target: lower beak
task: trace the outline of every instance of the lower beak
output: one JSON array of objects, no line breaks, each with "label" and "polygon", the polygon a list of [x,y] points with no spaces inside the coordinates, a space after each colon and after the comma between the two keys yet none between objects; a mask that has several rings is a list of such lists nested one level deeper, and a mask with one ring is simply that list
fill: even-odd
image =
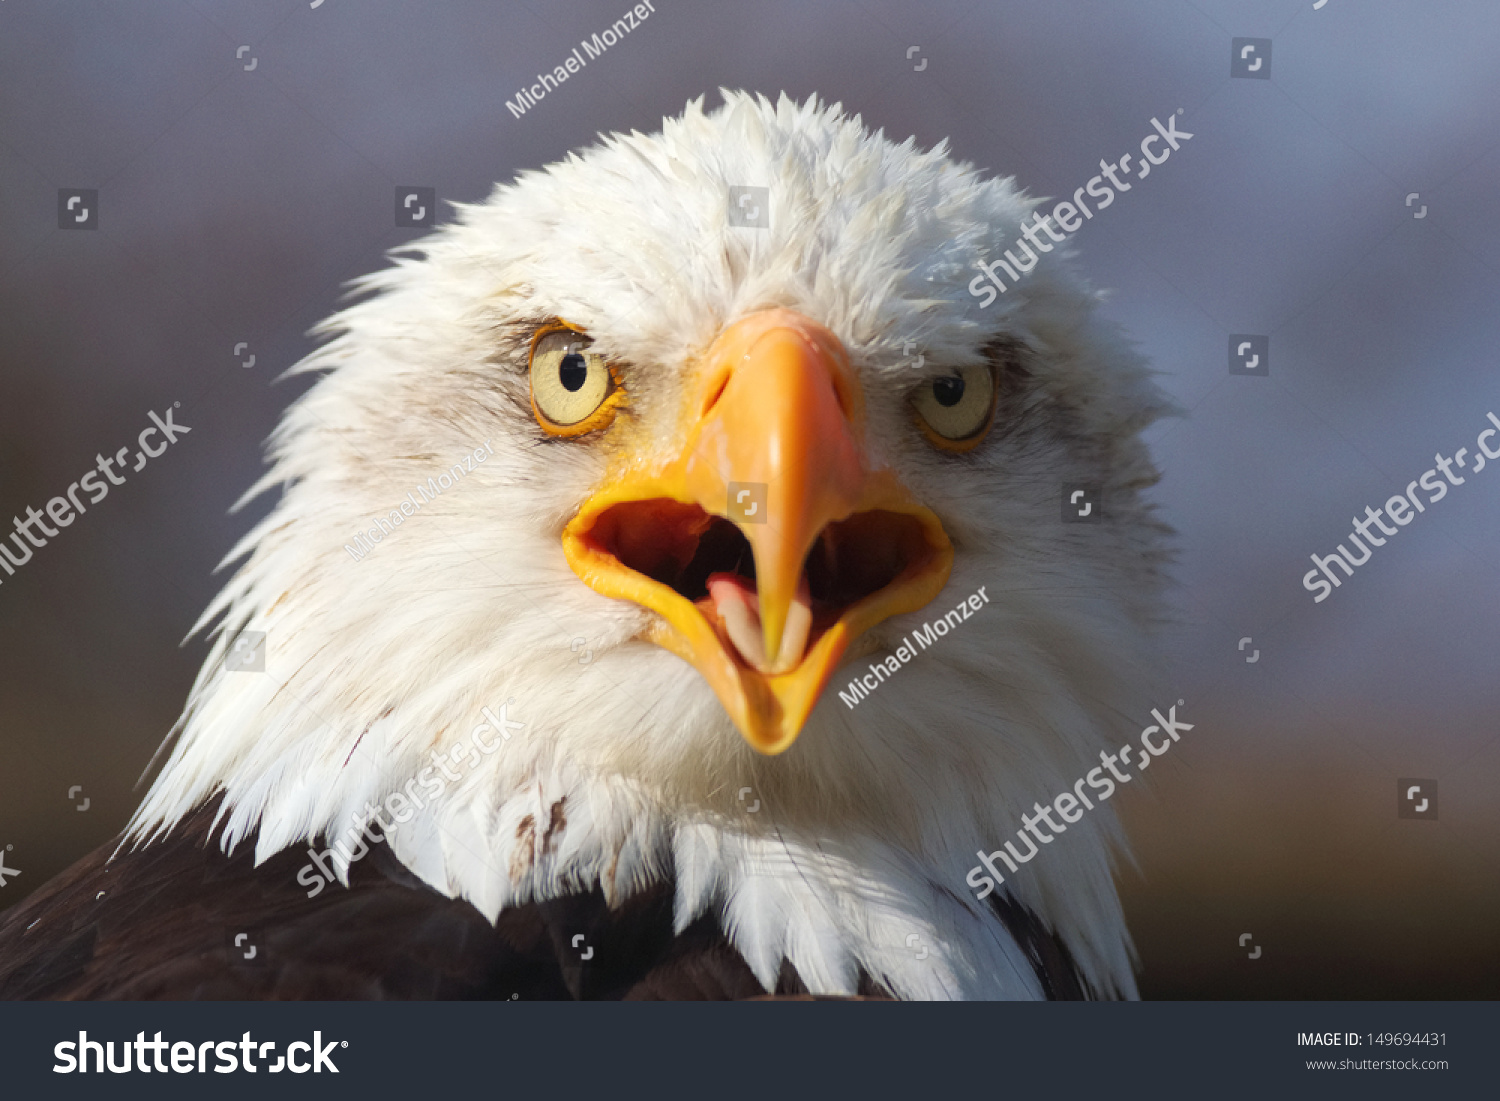
[{"label": "lower beak", "polygon": [[749,744],[765,754],[780,753],[793,743],[852,640],[884,619],[924,607],[944,587],[951,567],[952,548],[936,516],[916,501],[889,470],[871,470],[865,453],[863,395],[841,344],[828,329],[790,310],[772,309],[748,316],[721,332],[692,378],[679,429],[680,451],[651,466],[626,465],[584,504],[562,534],[565,557],[581,579],[603,595],[632,601],[658,614],[649,637],[697,667]]}]

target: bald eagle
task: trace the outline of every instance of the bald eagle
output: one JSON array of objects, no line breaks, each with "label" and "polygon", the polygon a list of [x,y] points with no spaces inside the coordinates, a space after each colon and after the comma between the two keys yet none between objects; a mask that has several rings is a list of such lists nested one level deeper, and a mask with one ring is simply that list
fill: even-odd
[{"label": "bald eagle", "polygon": [[[1001,254],[1039,201],[936,150],[894,143],[834,105],[729,93],[718,110],[695,100],[654,134],[620,134],[496,190],[356,284],[357,299],[314,331],[326,340],[291,371],[321,376],[286,412],[269,445],[270,469],[244,498],[279,489],[279,500],[227,558],[239,567],[197,624],[213,642],[155,780],[122,836],[47,884],[0,920],[0,996],[78,998],[732,998],[778,994],[948,998],[1134,997],[1133,950],[1112,877],[1124,838],[1106,803],[991,892],[976,892],[965,871],[1015,833],[1023,815],[1089,770],[1151,678],[1168,534],[1141,494],[1157,477],[1140,432],[1170,406],[1059,247],[993,303],[969,290],[977,264]],[[1059,521],[1069,485],[1098,486],[1098,523]]]}]

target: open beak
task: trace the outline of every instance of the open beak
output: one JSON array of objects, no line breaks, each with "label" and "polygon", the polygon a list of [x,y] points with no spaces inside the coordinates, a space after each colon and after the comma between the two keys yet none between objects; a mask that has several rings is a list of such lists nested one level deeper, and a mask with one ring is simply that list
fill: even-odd
[{"label": "open beak", "polygon": [[774,308],[747,316],[721,332],[693,375],[679,428],[680,451],[653,465],[624,464],[582,507],[562,534],[565,557],[581,579],[601,594],[634,602],[659,614],[648,636],[698,669],[750,745],[768,755],[791,746],[852,640],[885,618],[924,607],[945,586],[952,563],[952,547],[936,515],[916,501],[888,469],[871,470],[865,453],[863,395],[840,342],[828,329],[795,312]]}]

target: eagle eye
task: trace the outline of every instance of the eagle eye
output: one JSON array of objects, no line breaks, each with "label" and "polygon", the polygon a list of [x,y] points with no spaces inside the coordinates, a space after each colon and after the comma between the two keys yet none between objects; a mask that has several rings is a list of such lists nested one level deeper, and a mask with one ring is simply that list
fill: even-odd
[{"label": "eagle eye", "polygon": [[993,421],[997,390],[993,367],[982,364],[958,369],[951,375],[925,381],[913,392],[912,401],[924,432],[935,446],[947,451],[966,451],[977,445],[988,431]]},{"label": "eagle eye", "polygon": [[533,341],[530,360],[530,379],[533,410],[539,425],[551,435],[576,436],[602,428],[610,421],[622,393],[604,357],[589,350],[591,342],[586,335],[568,327],[554,327],[539,331]]}]

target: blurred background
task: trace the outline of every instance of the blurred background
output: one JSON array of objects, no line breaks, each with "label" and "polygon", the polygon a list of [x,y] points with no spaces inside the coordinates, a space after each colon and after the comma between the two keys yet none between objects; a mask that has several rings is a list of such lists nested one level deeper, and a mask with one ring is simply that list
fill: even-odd
[{"label": "blurred background", "polygon": [[[306,381],[272,382],[313,346],[305,331],[334,307],[345,281],[383,264],[383,252],[425,231],[394,226],[394,188],[431,186],[440,200],[478,201],[493,185],[616,130],[652,130],[691,98],[727,87],[840,101],[894,138],[937,144],[1040,195],[1068,196],[1173,112],[1192,141],[1075,235],[1083,266],[1187,414],[1150,432],[1165,478],[1154,494],[1181,537],[1170,682],[1194,731],[1120,802],[1137,854],[1120,878],[1147,998],[1496,997],[1500,992],[1500,465],[1450,489],[1321,604],[1300,584],[1311,554],[1332,552],[1367,505],[1378,507],[1500,415],[1500,12],[1491,1],[1205,0],[901,3],[654,0],[655,14],[519,119],[504,104],[625,12],[627,1],[524,3],[266,0],[7,0],[0,8],[0,517],[43,505],[170,409],[191,431],[0,582],[0,853],[21,875],[0,888],[1,910],[120,829],[144,789],[134,787],[178,713],[206,647],[181,641],[220,583],[212,569],[270,502],[226,514],[261,469],[262,441]],[[1267,336],[1269,373],[1230,374],[1229,334]],[[58,189],[97,190],[94,230],[60,230]],[[1400,817],[1399,780],[1417,778],[1435,794],[1422,818]]]}]

